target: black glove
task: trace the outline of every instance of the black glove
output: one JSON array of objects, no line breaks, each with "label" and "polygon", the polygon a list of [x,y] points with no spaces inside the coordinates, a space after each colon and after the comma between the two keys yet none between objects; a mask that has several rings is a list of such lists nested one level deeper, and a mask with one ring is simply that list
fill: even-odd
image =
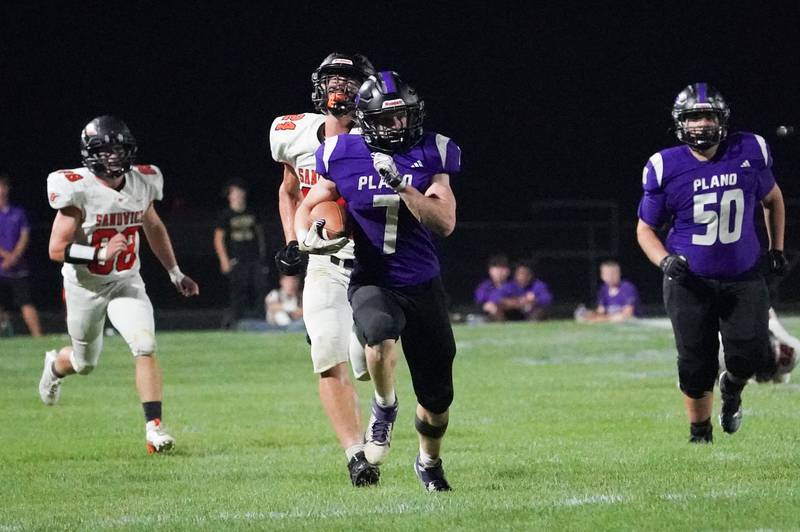
[{"label": "black glove", "polygon": [[788,262],[782,250],[772,249],[769,250],[767,255],[769,263],[770,272],[775,275],[782,276],[787,274]]},{"label": "black glove", "polygon": [[671,254],[665,257],[660,263],[660,268],[670,279],[678,281],[686,277],[689,272],[689,267],[688,262],[685,257],[679,255]]},{"label": "black glove", "polygon": [[303,266],[304,258],[298,247],[298,242],[293,240],[275,254],[275,260],[278,271],[284,275],[292,276],[301,273]]}]

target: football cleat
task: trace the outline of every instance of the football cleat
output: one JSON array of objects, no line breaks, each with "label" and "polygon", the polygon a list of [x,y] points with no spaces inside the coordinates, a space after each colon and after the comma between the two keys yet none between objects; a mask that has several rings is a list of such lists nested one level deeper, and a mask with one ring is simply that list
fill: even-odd
[{"label": "football cleat", "polygon": [[441,458],[437,461],[436,465],[427,468],[422,466],[419,461],[419,453],[415,459],[414,469],[416,475],[425,489],[430,492],[452,491],[451,487],[445,478]]},{"label": "football cleat", "polygon": [[705,434],[699,435],[690,435],[689,443],[706,444],[713,444],[713,436],[711,431],[709,431]]},{"label": "football cleat", "polygon": [[146,442],[148,454],[159,453],[171,450],[175,447],[175,439],[170,435],[166,431],[162,426],[160,419],[155,419],[146,423]]},{"label": "football cleat", "polygon": [[368,462],[363,451],[355,454],[348,464],[349,475],[353,486],[360,487],[374,485],[378,484],[380,475],[379,467]]},{"label": "football cleat", "polygon": [[738,431],[742,422],[741,393],[741,388],[735,393],[731,393],[730,388],[731,387],[726,378],[728,372],[723,372],[720,376],[719,381],[719,385],[722,402],[719,417],[720,425],[725,433],[732,434]]},{"label": "football cleat", "polygon": [[383,463],[389,454],[390,448],[391,435],[398,410],[398,405],[397,400],[392,407],[380,407],[373,397],[372,404],[372,411],[365,436],[365,440],[364,453],[367,460],[374,465],[379,465]]},{"label": "football cleat", "polygon": [[57,357],[57,352],[53,350],[46,352],[44,366],[39,385],[39,392],[41,400],[47,405],[54,405],[60,399],[60,387],[63,379],[54,376],[52,370],[53,364]]}]

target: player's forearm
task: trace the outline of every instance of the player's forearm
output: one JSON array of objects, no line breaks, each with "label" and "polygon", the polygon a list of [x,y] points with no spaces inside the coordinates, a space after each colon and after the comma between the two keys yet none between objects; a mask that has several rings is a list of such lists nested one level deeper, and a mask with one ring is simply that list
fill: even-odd
[{"label": "player's forearm", "polygon": [[70,243],[68,242],[54,242],[51,240],[48,247],[48,254],[51,261],[58,262],[64,262],[66,246]]},{"label": "player's forearm", "polygon": [[230,261],[225,245],[225,232],[217,228],[214,235],[214,248],[220,263],[226,263]]},{"label": "player's forearm", "polygon": [[66,249],[74,240],[82,219],[81,215],[81,211],[74,207],[67,207],[58,211],[52,225],[48,246],[48,253],[51,260],[57,262],[64,262]]},{"label": "player's forearm", "polygon": [[426,196],[412,186],[407,186],[403,191],[399,192],[401,198],[414,216],[424,225],[440,236],[446,237],[452,233],[455,227],[456,220],[455,203],[435,196]]},{"label": "player's forearm", "polygon": [[292,240],[298,240],[297,235],[303,235],[307,233],[311,223],[310,215],[311,209],[304,201],[297,207],[293,217],[293,227],[291,240],[287,237],[287,243]]},{"label": "player's forearm", "polygon": [[785,207],[781,190],[776,186],[763,201],[762,205],[764,212],[766,229],[769,240],[770,249],[783,250],[784,246],[785,218]]},{"label": "player's forearm", "polygon": [[288,191],[286,186],[282,184],[279,190],[279,212],[286,242],[297,240],[296,236],[295,223],[296,213],[302,202],[302,197],[298,189]]},{"label": "player's forearm", "polygon": [[152,225],[144,224],[144,231],[151,249],[158,259],[167,272],[171,270],[177,265],[177,262],[172,244],[167,229],[163,223],[157,223]]},{"label": "player's forearm", "polygon": [[638,223],[636,233],[638,243],[645,254],[654,265],[659,266],[662,260],[669,254],[661,241],[658,237],[653,228],[641,220]]}]

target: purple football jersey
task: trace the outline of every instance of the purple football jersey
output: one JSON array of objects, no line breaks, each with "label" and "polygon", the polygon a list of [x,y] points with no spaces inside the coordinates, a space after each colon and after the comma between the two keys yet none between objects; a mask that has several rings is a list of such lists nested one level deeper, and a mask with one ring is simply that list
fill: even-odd
[{"label": "purple football jersey", "polygon": [[639,218],[654,228],[670,222],[671,226],[666,242],[668,252],[686,256],[691,271],[698,276],[719,279],[734,279],[756,267],[761,251],[754,218],[754,209],[776,184],[771,170],[772,158],[768,147],[763,137],[742,131],[731,135],[721,144],[715,157],[708,161],[699,161],[692,155],[688,146],[682,145],[660,151],[650,158],[643,171],[644,193],[638,209]]},{"label": "purple football jersey", "polygon": [[[23,230],[30,230],[30,224],[23,208],[14,206],[9,206],[4,210],[0,209],[0,248],[9,252],[15,248],[21,236]],[[27,264],[24,255],[8,271],[0,267],[0,277],[13,278],[20,278],[29,275]]]},{"label": "purple football jersey", "polygon": [[619,286],[613,289],[608,285],[604,283],[598,291],[597,300],[598,306],[602,306],[608,315],[619,313],[628,305],[632,305],[634,310],[634,316],[640,316],[638,289],[632,283],[626,280],[622,280]]},{"label": "purple football jersey", "polygon": [[[353,223],[356,264],[351,278],[354,283],[394,287],[418,285],[439,275],[440,267],[430,230],[415,218],[397,193],[382,180],[373,167],[370,150],[360,135],[347,134],[329,138],[316,152],[317,173],[334,182],[339,193],[346,200],[349,219]],[[441,173],[453,174],[460,170],[460,148],[447,137],[433,133],[424,133],[420,141],[407,152],[393,156],[397,169],[413,187],[424,193],[432,183],[433,175]]]}]

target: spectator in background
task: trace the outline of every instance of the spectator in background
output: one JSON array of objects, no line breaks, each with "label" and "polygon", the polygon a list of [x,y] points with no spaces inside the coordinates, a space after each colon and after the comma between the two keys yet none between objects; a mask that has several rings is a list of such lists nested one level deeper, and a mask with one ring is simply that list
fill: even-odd
[{"label": "spectator in background", "polygon": [[304,330],[302,303],[299,276],[280,275],[279,287],[270,291],[265,300],[267,322],[269,326],[276,327],[290,331],[297,331]]},{"label": "spectator in background", "polygon": [[493,321],[501,321],[505,319],[502,311],[499,306],[500,300],[500,290],[509,279],[511,272],[508,259],[506,255],[499,254],[491,257],[488,262],[488,272],[489,278],[480,283],[475,290],[474,294],[475,302],[484,313]]},{"label": "spectator in background", "polygon": [[545,319],[547,310],[553,299],[552,295],[547,284],[536,278],[532,264],[527,262],[521,262],[516,266],[513,279],[505,284],[499,291],[500,307],[508,320],[528,320],[537,321]]},{"label": "spectator in background", "polygon": [[0,173],[0,322],[6,321],[5,327],[10,332],[10,326],[4,309],[10,309],[14,304],[19,305],[23,318],[32,336],[37,337],[42,334],[38,313],[31,299],[29,280],[30,273],[25,258],[25,254],[30,238],[30,226],[24,209],[10,204],[9,197],[11,186],[10,176],[4,173]]},{"label": "spectator in background", "polygon": [[603,285],[599,288],[597,296],[597,305],[594,311],[579,307],[575,314],[576,320],[580,322],[619,322],[640,316],[638,289],[630,281],[622,279],[620,266],[616,261],[610,260],[600,264],[600,275]]},{"label": "spectator in background", "polygon": [[221,212],[217,220],[214,233],[214,247],[219,260],[221,273],[229,278],[230,286],[230,307],[226,314],[223,326],[227,328],[234,327],[236,322],[261,305],[267,287],[267,273],[264,259],[265,255],[265,245],[262,225],[260,219],[247,205],[247,188],[244,182],[238,179],[229,181],[224,189],[229,206]]}]

